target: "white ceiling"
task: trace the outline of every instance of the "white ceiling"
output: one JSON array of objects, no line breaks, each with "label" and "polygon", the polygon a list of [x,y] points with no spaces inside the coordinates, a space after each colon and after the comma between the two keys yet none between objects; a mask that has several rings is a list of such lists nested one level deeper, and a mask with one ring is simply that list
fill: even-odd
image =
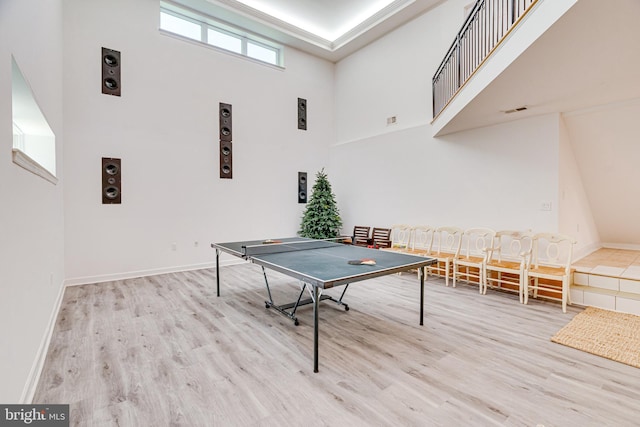
[{"label": "white ceiling", "polygon": [[[336,62],[403,24],[411,20],[446,0],[206,0],[207,6],[214,11],[215,15],[238,26],[326,59]],[[174,0],[178,2],[190,6],[201,0]]]},{"label": "white ceiling", "polygon": [[404,2],[394,2],[394,0],[299,0],[295,1],[287,0],[236,0],[241,3],[305,30],[325,39],[329,42],[333,42],[392,3],[397,3],[392,6],[396,9]]}]

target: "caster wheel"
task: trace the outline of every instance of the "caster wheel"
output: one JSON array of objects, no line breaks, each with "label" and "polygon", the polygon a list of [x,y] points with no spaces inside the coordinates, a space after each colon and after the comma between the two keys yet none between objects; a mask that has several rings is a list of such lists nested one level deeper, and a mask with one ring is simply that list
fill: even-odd
[{"label": "caster wheel", "polygon": [[299,325],[299,322],[296,318],[294,321],[294,325],[297,326]]},{"label": "caster wheel", "polygon": [[349,311],[349,306],[345,306],[345,311]]},{"label": "caster wheel", "polygon": [[265,303],[265,308],[268,308],[266,309],[270,308],[270,305],[268,303]]}]

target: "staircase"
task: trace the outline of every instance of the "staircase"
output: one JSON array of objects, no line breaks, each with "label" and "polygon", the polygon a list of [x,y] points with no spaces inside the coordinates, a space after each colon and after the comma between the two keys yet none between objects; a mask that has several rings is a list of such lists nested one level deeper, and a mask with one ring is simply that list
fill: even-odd
[{"label": "staircase", "polygon": [[571,301],[575,304],[587,306],[593,306],[605,309],[640,315],[640,250],[602,248],[572,264],[575,269],[571,291]]}]

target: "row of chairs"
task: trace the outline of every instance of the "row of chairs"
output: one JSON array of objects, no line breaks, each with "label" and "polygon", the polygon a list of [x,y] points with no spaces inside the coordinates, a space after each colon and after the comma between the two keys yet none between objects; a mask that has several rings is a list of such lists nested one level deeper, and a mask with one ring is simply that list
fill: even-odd
[{"label": "row of chairs", "polygon": [[391,238],[392,229],[388,228],[374,227],[372,228],[368,226],[355,226],[352,237],[352,244],[360,246],[364,246],[378,248],[390,248],[392,243]]},{"label": "row of chairs", "polygon": [[480,294],[486,294],[488,287],[519,292],[520,303],[527,304],[530,296],[536,298],[541,297],[561,301],[563,313],[570,300],[569,288],[573,271],[571,267],[573,246],[575,242],[572,237],[555,233],[533,233],[529,231],[501,230],[497,231],[483,227],[464,229],[449,226],[436,228],[425,226],[394,225],[391,229],[391,244],[386,250],[400,251],[411,254],[436,258],[438,262],[428,269],[430,274],[443,276],[447,287],[452,278],[454,288],[459,280],[478,285]]}]

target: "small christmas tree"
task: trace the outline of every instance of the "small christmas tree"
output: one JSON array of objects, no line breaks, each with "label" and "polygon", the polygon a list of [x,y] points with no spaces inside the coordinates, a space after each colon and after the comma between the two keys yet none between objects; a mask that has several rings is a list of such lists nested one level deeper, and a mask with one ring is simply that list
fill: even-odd
[{"label": "small christmas tree", "polygon": [[303,216],[299,236],[320,239],[334,238],[339,236],[342,225],[342,221],[340,217],[335,198],[328,180],[323,168],[316,176],[316,181]]}]

